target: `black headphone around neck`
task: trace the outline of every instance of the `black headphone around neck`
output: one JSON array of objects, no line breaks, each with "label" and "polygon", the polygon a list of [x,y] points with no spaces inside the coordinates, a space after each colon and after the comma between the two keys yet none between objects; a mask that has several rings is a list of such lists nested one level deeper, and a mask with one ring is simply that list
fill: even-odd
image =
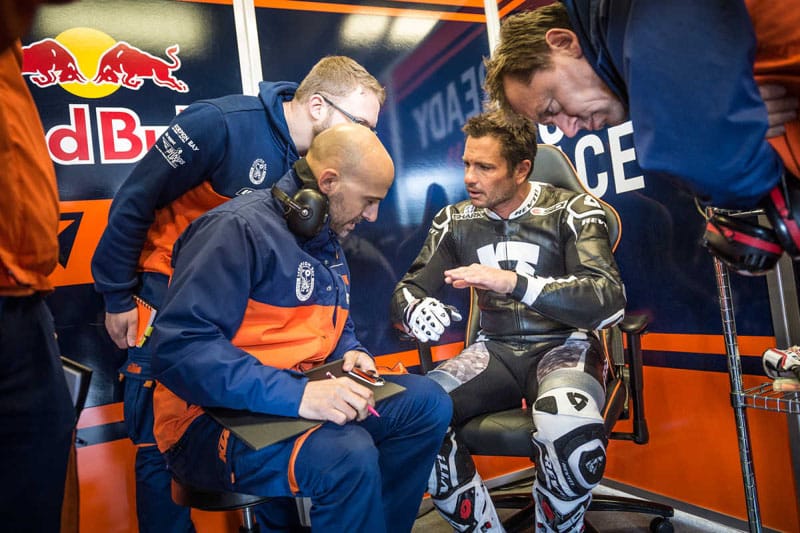
[{"label": "black headphone around neck", "polygon": [[795,261],[800,261],[800,226],[797,212],[800,205],[800,180],[784,172],[779,183],[769,193],[760,204],[772,228],[742,219],[715,213],[708,217],[703,243],[709,251],[738,273],[748,275],[761,275],[774,268],[784,251]]},{"label": "black headphone around neck", "polygon": [[752,276],[765,274],[775,267],[783,252],[783,248],[774,232],[770,229],[748,221],[719,214],[715,214],[708,218],[703,239],[704,246],[732,270],[740,274]]},{"label": "black headphone around neck", "polygon": [[318,190],[307,188],[301,188],[290,198],[287,194],[276,186],[272,186],[272,195],[282,204],[289,229],[296,235],[310,239],[318,234],[328,219],[328,198]]}]

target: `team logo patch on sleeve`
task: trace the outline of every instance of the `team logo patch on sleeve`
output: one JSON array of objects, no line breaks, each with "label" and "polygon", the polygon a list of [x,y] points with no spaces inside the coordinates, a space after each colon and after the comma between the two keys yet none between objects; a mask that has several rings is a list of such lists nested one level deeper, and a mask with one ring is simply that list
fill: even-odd
[{"label": "team logo patch on sleeve", "polygon": [[313,292],[315,279],[313,266],[309,262],[303,261],[298,265],[296,284],[296,296],[300,302],[305,302],[310,298]]}]

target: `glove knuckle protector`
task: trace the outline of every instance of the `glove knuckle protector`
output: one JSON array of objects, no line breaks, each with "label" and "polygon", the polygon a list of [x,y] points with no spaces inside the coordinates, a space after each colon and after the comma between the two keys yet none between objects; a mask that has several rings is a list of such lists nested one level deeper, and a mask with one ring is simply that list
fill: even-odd
[{"label": "glove knuckle protector", "polygon": [[423,342],[437,341],[446,328],[451,322],[451,316],[447,306],[443,305],[439,300],[431,297],[420,299],[413,296],[405,287],[403,293],[408,305],[405,312],[405,327],[414,337]]}]

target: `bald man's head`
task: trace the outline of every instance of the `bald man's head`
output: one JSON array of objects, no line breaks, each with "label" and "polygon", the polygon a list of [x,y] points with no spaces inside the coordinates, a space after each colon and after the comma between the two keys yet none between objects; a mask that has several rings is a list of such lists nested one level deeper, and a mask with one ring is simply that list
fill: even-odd
[{"label": "bald man's head", "polygon": [[374,221],[377,217],[379,203],[386,195],[394,179],[394,165],[388,152],[375,134],[366,127],[352,123],[343,123],[329,128],[316,136],[306,156],[307,161],[318,182],[320,190],[330,198],[330,209],[331,227],[341,238],[352,230],[356,224],[363,220]]},{"label": "bald man's head", "polygon": [[394,167],[388,152],[375,134],[367,128],[354,123],[342,123],[327,129],[317,135],[313,141],[306,157],[312,170],[328,166],[333,166],[343,172],[349,172],[364,164],[364,159],[369,158],[372,165],[390,168],[393,177]]}]

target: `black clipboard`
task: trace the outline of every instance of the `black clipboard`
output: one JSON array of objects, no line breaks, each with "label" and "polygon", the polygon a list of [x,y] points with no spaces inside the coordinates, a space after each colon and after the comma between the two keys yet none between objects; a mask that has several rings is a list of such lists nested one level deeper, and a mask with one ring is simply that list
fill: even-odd
[{"label": "black clipboard", "polygon": [[[287,417],[219,407],[204,408],[205,412],[220,424],[228,429],[251,448],[257,450],[300,434],[323,423],[322,421],[291,417]],[[310,369],[305,375],[311,380],[328,379],[328,373],[340,378],[346,374],[342,370],[342,359]],[[376,402],[402,392],[405,388],[397,384],[387,381],[381,386],[370,385],[361,380],[355,380],[360,384],[371,388]]]}]

